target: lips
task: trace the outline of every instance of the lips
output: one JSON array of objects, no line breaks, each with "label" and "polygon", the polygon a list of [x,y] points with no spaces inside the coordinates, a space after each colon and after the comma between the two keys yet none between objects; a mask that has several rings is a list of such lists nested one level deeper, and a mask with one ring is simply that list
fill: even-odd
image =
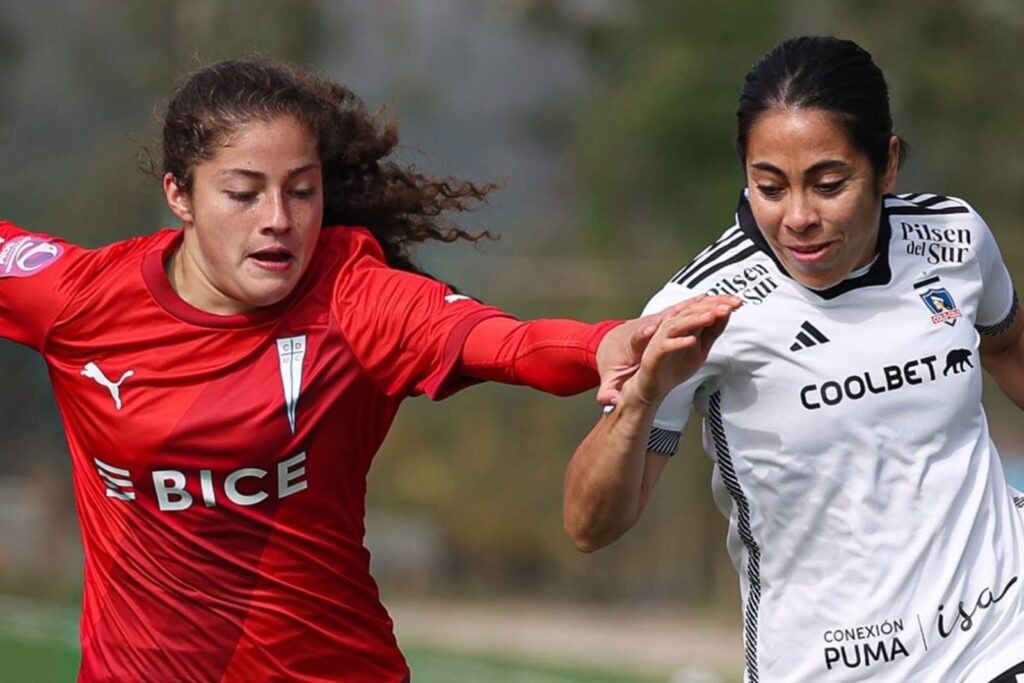
[{"label": "lips", "polygon": [[269,247],[267,248],[258,250],[249,254],[248,258],[252,260],[260,267],[268,270],[279,271],[288,268],[294,259],[293,255],[290,251],[283,247]]},{"label": "lips", "polygon": [[250,253],[249,257],[258,260],[262,260],[278,262],[286,261],[292,257],[291,252],[282,247],[272,247]]},{"label": "lips", "polygon": [[831,250],[833,242],[825,242],[816,244],[802,245],[788,245],[785,247],[792,255],[796,261],[804,263],[813,263],[818,261],[825,257]]}]

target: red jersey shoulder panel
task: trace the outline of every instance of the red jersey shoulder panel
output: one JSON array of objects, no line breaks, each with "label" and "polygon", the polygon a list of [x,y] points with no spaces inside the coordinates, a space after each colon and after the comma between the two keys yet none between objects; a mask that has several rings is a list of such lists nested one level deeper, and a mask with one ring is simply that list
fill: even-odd
[{"label": "red jersey shoulder panel", "polygon": [[482,320],[507,314],[497,308],[485,305],[467,296],[455,293],[448,285],[424,276],[392,268],[387,264],[382,250],[369,231],[362,228],[331,228],[326,231],[343,247],[344,261],[337,273],[332,302],[332,313],[362,366],[384,392],[390,396],[426,394],[434,399],[443,398],[477,381],[469,377],[454,374],[463,344],[470,330]]},{"label": "red jersey shoulder panel", "polygon": [[142,255],[156,241],[167,239],[175,231],[162,231],[153,235],[121,241],[98,249],[86,249],[52,236],[27,231],[11,223],[0,221],[0,336],[42,351],[48,336],[62,313],[78,298],[96,286],[97,279],[135,255]]}]

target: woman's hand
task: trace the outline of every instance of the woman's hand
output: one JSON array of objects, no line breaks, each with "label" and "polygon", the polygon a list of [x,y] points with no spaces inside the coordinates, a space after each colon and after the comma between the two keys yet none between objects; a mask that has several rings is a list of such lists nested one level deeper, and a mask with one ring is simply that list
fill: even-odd
[{"label": "woman's hand", "polygon": [[706,360],[713,344],[724,330],[730,316],[742,303],[733,297],[706,297],[701,299],[688,301],[670,310],[672,314],[663,319],[644,350],[637,372],[630,380],[634,383],[636,398],[647,405],[658,405],[672,388],[691,377]]},{"label": "woman's hand", "polygon": [[[643,361],[648,365],[648,376],[643,381],[647,396],[654,397],[663,384],[659,377],[668,382],[691,362],[672,354],[673,351],[683,351],[685,357],[699,359],[690,374],[706,359],[710,345],[721,332],[729,315],[743,303],[735,297],[701,295],[670,307],[659,313],[628,321],[608,332],[597,349],[596,360],[600,381],[597,397],[598,404],[607,405],[616,403],[625,382],[640,370]],[[656,338],[658,342],[657,350],[648,354],[648,350]],[[674,386],[679,380],[667,387]]]}]

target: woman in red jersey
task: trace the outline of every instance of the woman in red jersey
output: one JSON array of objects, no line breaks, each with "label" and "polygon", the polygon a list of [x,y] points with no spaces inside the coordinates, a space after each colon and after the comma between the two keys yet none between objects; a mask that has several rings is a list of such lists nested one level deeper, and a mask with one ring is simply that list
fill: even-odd
[{"label": "woman in red jersey", "polygon": [[[0,221],[0,335],[38,350],[46,360],[69,442],[85,555],[81,681],[331,681],[400,683],[410,676],[369,570],[363,523],[367,471],[404,397],[423,393],[437,400],[482,379],[522,384],[558,394],[578,393],[602,381],[601,398],[607,401],[634,367],[653,321],[589,325],[563,320],[518,321],[419,272],[408,256],[410,247],[427,240],[477,239],[439,216],[487,196],[491,186],[433,178],[386,160],[397,141],[395,126],[368,115],[350,90],[295,69],[258,60],[217,63],[190,75],[169,102],[163,133],[163,186],[169,207],[184,226],[89,250]],[[735,304],[731,299],[709,297],[674,310],[726,310]]]}]

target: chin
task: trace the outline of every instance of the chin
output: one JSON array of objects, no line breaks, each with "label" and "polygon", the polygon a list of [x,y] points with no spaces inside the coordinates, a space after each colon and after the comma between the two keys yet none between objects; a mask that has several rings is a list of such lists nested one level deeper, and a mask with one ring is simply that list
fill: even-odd
[{"label": "chin", "polygon": [[294,289],[294,285],[289,287],[267,291],[250,291],[246,293],[243,299],[244,303],[254,309],[264,308],[275,305],[286,299]]},{"label": "chin", "polygon": [[801,284],[811,289],[820,291],[828,289],[838,284],[843,281],[845,275],[837,275],[830,273],[804,273],[794,270],[793,277]]},{"label": "chin", "polygon": [[802,280],[801,284],[810,289],[817,291],[825,291],[838,284],[842,280],[834,281],[812,281]]},{"label": "chin", "polygon": [[297,286],[300,278],[291,273],[286,276],[252,278],[241,283],[244,296],[247,303],[256,307],[265,307],[275,305],[290,296]]}]

